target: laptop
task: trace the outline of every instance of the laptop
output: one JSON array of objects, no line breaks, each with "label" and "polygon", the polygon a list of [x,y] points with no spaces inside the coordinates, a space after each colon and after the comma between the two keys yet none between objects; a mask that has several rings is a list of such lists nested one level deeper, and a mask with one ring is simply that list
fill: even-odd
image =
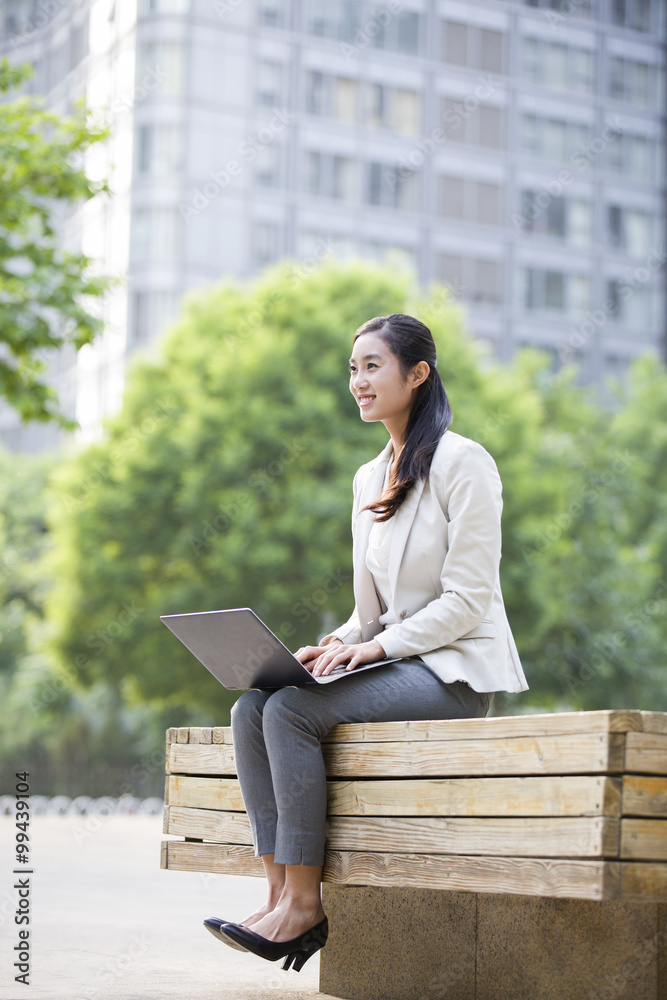
[{"label": "laptop", "polygon": [[242,608],[184,614],[159,616],[161,620],[226,689],[237,690],[256,688],[276,689],[287,686],[303,686],[311,684],[326,684],[381,665],[397,662],[398,658],[386,659],[358,666],[352,671],[347,671],[344,665],[337,667],[329,675],[314,677],[270,630],[250,608]]}]

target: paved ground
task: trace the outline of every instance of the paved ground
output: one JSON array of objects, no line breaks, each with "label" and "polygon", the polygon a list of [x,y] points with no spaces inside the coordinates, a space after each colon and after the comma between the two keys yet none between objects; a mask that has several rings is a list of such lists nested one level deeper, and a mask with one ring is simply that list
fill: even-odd
[{"label": "paved ground", "polygon": [[232,949],[215,940],[201,924],[207,916],[244,917],[264,900],[264,883],[261,879],[162,871],[159,866],[162,817],[33,817],[31,823],[31,969],[29,987],[14,982],[18,928],[13,921],[19,893],[14,884],[15,827],[12,817],[0,816],[0,1000],[203,1000],[255,1000],[279,997],[283,1000],[325,1000],[318,990],[319,956],[311,958],[300,973],[282,971],[280,965]]}]

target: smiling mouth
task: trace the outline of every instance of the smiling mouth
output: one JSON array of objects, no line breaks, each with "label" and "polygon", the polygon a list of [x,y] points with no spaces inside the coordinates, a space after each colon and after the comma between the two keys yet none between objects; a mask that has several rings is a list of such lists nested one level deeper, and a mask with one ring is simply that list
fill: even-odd
[{"label": "smiling mouth", "polygon": [[364,396],[358,396],[358,405],[361,407],[366,406],[373,402],[376,397],[373,395],[368,395]]}]

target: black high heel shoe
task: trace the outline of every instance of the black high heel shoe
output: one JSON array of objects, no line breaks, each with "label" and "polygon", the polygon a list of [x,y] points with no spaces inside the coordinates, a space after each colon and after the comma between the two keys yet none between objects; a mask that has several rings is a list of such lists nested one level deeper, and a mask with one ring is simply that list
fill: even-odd
[{"label": "black high heel shoe", "polygon": [[281,968],[287,971],[290,967],[299,972],[307,960],[325,945],[328,937],[328,920],[326,916],[322,921],[297,937],[286,941],[274,942],[239,924],[223,923],[218,933],[226,943],[234,942],[233,946],[253,953],[271,962],[286,958]]},{"label": "black high heel shoe", "polygon": [[223,928],[228,923],[218,918],[209,918],[204,921],[204,926],[219,940],[233,948],[242,951],[247,951],[245,947],[225,935]]}]

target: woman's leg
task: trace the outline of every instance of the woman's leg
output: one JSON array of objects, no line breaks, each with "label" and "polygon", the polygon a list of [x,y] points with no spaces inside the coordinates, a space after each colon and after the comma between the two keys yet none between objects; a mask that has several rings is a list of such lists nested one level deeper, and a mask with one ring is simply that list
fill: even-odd
[{"label": "woman's leg", "polygon": [[262,722],[263,709],[272,691],[252,689],[242,694],[232,708],[231,716],[236,766],[246,809],[250,822],[256,853],[261,856],[268,885],[268,896],[265,904],[241,922],[246,926],[251,926],[276,907],[282,893],[285,881],[285,866],[274,862],[275,832],[278,812],[274,794],[269,762],[264,741]]},{"label": "woman's leg", "polygon": [[282,688],[263,701],[262,728],[277,811],[272,862],[285,867],[284,888],[277,905],[253,925],[253,930],[272,940],[286,940],[303,932],[323,918],[320,897],[321,868],[323,863],[327,800],[326,780],[321,741],[334,726],[343,722],[399,721],[440,718],[461,718],[486,715],[489,697],[478,694],[461,682],[445,685],[419,660],[404,660],[327,685]]}]

